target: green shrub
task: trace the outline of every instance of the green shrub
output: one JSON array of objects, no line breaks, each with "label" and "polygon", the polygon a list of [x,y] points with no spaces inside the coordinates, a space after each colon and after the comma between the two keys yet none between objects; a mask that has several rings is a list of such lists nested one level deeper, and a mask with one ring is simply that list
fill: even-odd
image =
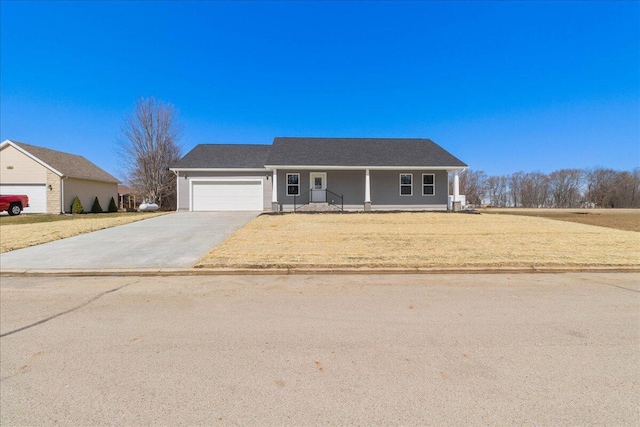
[{"label": "green shrub", "polygon": [[112,213],[114,212],[118,212],[118,208],[115,201],[113,197],[112,197],[109,204],[108,208],[108,212]]},{"label": "green shrub", "polygon": [[100,205],[98,198],[96,197],[94,201],[93,205],[91,209],[91,213],[102,213],[104,212]]},{"label": "green shrub", "polygon": [[76,196],[73,201],[71,207],[71,213],[74,214],[80,214],[84,212],[83,206],[82,205],[78,197]]}]

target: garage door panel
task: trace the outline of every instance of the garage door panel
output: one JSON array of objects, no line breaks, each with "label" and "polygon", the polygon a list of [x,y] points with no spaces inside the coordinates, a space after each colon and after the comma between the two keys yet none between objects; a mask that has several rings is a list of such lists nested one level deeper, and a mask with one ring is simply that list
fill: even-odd
[{"label": "garage door panel", "polygon": [[263,210],[263,190],[261,181],[196,181],[192,183],[192,209],[195,211],[252,211]]},{"label": "garage door panel", "polygon": [[0,194],[5,195],[27,195],[29,198],[29,207],[24,209],[24,213],[46,213],[46,185],[42,184],[40,185],[34,185],[2,184],[0,187]]}]

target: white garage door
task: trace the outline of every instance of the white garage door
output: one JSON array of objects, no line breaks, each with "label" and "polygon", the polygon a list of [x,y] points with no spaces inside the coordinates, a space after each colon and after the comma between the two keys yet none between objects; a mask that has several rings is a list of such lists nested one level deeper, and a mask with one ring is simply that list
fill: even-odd
[{"label": "white garage door", "polygon": [[0,186],[0,194],[5,195],[27,195],[29,198],[29,207],[24,209],[24,213],[46,213],[46,185],[43,184],[39,185],[26,185],[4,184]]},{"label": "white garage door", "polygon": [[196,181],[192,183],[192,211],[263,211],[263,196],[262,181],[252,180],[254,181]]}]

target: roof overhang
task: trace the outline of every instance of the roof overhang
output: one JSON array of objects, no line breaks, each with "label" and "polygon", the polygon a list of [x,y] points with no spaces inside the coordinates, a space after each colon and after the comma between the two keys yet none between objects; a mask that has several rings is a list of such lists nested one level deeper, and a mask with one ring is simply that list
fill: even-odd
[{"label": "roof overhang", "polygon": [[169,170],[176,172],[236,172],[266,172],[271,169],[266,168],[169,168]]},{"label": "roof overhang", "polygon": [[0,144],[0,150],[7,146],[11,146],[20,152],[33,160],[56,174],[61,177],[63,177],[63,174],[38,158],[22,148],[16,144],[12,141],[7,139]]},{"label": "roof overhang", "polygon": [[368,170],[405,170],[414,169],[437,170],[445,170],[449,171],[466,169],[468,166],[419,166],[415,165],[413,166],[338,166],[316,165],[265,165],[265,168],[270,169],[287,169],[310,170]]}]

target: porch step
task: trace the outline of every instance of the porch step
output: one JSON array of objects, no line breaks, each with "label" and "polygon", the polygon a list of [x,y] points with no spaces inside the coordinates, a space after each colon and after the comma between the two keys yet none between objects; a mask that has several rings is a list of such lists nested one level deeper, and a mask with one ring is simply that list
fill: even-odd
[{"label": "porch step", "polygon": [[302,212],[329,212],[340,211],[340,208],[325,202],[326,203],[310,203],[301,207],[297,208],[297,211]]}]

